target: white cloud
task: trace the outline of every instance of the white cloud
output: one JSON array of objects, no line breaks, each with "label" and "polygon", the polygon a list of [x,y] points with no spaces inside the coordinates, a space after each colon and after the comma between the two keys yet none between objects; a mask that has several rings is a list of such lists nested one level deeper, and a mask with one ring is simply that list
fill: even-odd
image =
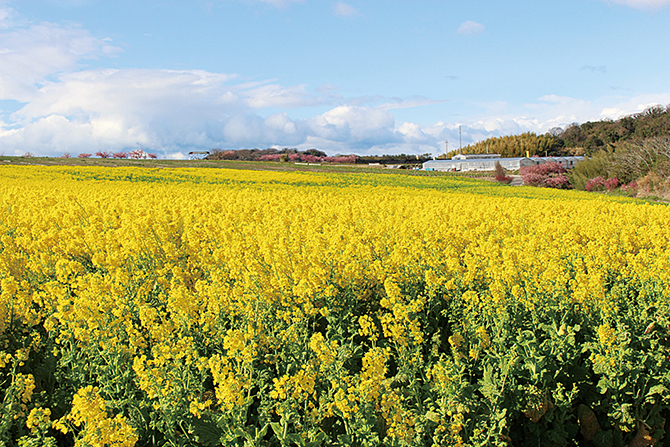
[{"label": "white cloud", "polygon": [[283,87],[277,84],[266,84],[244,92],[244,96],[248,105],[253,108],[264,108],[277,107],[288,108],[320,105],[321,101],[316,97],[307,92],[307,84],[289,87]]},{"label": "white cloud", "polygon": [[37,92],[36,84],[44,84],[47,76],[75,69],[82,60],[95,58],[103,54],[110,54],[120,50],[93,36],[88,31],[75,27],[68,27],[47,23],[0,32],[0,86],[0,99],[11,99],[25,102],[33,98]]},{"label": "white cloud", "polygon": [[360,14],[357,9],[349,5],[342,2],[338,2],[334,8],[334,14],[336,15],[350,17],[356,16]]},{"label": "white cloud", "polygon": [[356,146],[374,144],[374,143],[395,141],[397,138],[394,133],[395,123],[393,115],[385,111],[373,108],[342,105],[312,119],[308,120],[308,125],[313,133],[322,138],[342,142],[348,142]]},{"label": "white cloud", "polygon": [[188,157],[187,153],[181,152],[172,152],[167,155],[167,158],[175,160],[183,160],[188,158]]},{"label": "white cloud", "polygon": [[397,129],[398,134],[402,136],[402,138],[405,142],[414,143],[425,143],[430,144],[434,143],[433,138],[425,133],[420,126],[414,123],[404,122]]},{"label": "white cloud", "polygon": [[266,127],[270,130],[289,135],[292,135],[296,133],[296,123],[291,120],[285,113],[280,113],[271,115],[267,118],[266,118],[264,123]]},{"label": "white cloud", "polygon": [[3,6],[2,2],[0,2],[0,29],[5,29],[9,27],[11,23],[10,20],[13,15],[13,10],[7,7]]},{"label": "white cloud", "polygon": [[457,31],[458,34],[467,35],[471,35],[480,33],[484,31],[485,29],[484,25],[470,20],[468,20],[460,25]]},{"label": "white cloud", "polygon": [[[208,135],[203,123],[211,123],[224,118],[226,114],[247,110],[248,106],[225,83],[234,77],[198,71],[136,70],[90,70],[64,75],[40,88],[36,97],[10,117],[20,126],[19,131],[0,139],[3,144],[20,150],[23,143],[35,148],[32,152],[50,154],[66,149],[70,152],[83,151],[93,147],[103,150],[118,150],[129,147],[145,146],[155,150],[166,147],[192,144],[209,145],[214,141]],[[68,140],[71,146],[65,147]]]},{"label": "white cloud", "polygon": [[617,4],[643,10],[657,10],[665,7],[670,5],[670,0],[600,0],[612,4]]},{"label": "white cloud", "polygon": [[659,105],[664,106],[670,104],[670,94],[657,94],[653,95],[637,95],[633,97],[622,99],[615,103],[602,108],[600,115],[601,118],[617,119],[626,116],[642,112],[651,107]]}]

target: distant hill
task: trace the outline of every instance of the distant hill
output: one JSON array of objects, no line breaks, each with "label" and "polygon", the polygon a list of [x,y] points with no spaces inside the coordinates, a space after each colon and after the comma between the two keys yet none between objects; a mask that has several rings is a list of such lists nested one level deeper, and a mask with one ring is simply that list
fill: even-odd
[{"label": "distant hill", "polygon": [[[505,157],[515,157],[531,155],[592,155],[602,150],[614,150],[620,143],[627,142],[640,141],[650,138],[664,138],[670,136],[670,106],[653,106],[640,113],[626,116],[617,120],[604,120],[580,124],[574,123],[564,128],[555,128],[543,135],[539,135],[529,132],[514,136],[498,137],[491,138],[463,148],[462,153],[498,153]],[[450,159],[460,151],[451,151],[447,155]]]}]

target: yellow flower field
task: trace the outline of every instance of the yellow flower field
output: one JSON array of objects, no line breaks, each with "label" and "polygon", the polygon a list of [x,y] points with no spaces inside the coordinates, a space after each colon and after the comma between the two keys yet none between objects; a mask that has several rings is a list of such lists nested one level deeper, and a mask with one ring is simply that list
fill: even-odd
[{"label": "yellow flower field", "polygon": [[1,166],[0,175],[0,446],[76,445],[85,446],[204,445],[276,446],[616,445],[666,440],[665,421],[670,415],[670,250],[670,211],[667,206],[570,191],[509,187],[469,179],[435,176],[225,170]]}]

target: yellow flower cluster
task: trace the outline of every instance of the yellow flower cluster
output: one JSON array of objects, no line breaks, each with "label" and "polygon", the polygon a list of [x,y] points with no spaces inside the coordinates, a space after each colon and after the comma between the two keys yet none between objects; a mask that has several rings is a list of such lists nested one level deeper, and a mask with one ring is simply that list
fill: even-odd
[{"label": "yellow flower cluster", "polygon": [[600,343],[604,348],[608,348],[612,346],[616,340],[616,337],[614,333],[614,329],[609,326],[610,325],[604,324],[606,325],[600,325],[597,330],[598,336]]},{"label": "yellow flower cluster", "polygon": [[[72,409],[65,419],[74,425],[83,429],[77,438],[76,446],[107,447],[133,447],[138,439],[134,429],[128,424],[125,417],[117,414],[114,418],[109,418],[105,406],[105,401],[99,396],[97,387],[88,386],[79,390],[73,398]],[[54,422],[54,426],[66,434],[68,429],[62,420]]]},{"label": "yellow flower cluster", "polygon": [[36,434],[47,429],[51,426],[51,422],[50,418],[51,414],[51,410],[48,408],[35,407],[31,411],[27,418],[26,425],[28,429],[30,429],[32,434]]},{"label": "yellow flower cluster", "polygon": [[[442,413],[439,428],[457,441],[468,434],[467,406],[457,404],[463,364],[482,362],[505,329],[494,323],[547,308],[571,309],[606,320],[618,312],[617,285],[635,285],[640,300],[670,296],[670,211],[668,207],[565,191],[516,189],[465,179],[425,176],[188,169],[0,167],[0,172],[0,374],[14,374],[22,389],[23,421],[31,430],[51,415],[30,401],[35,387],[30,354],[51,355],[65,371],[78,361],[96,373],[76,369],[83,378],[66,418],[57,424],[78,426],[80,445],[133,445],[140,435],[128,414],[111,417],[103,397],[123,401],[120,388],[101,393],[107,371],[126,374],[122,385],[134,391],[137,404],[167,440],[189,435],[183,420],[208,414],[222,432],[255,416],[266,429],[278,414],[311,440],[322,432],[363,433],[410,444],[435,428],[425,421],[422,392],[442,406],[460,405],[452,417]],[[611,327],[597,324],[589,333],[605,348],[617,341]],[[474,324],[456,321],[448,312],[469,318]]]},{"label": "yellow flower cluster", "polygon": [[313,334],[310,340],[310,348],[315,352],[319,365],[319,370],[325,371],[334,363],[337,356],[338,345],[337,341],[326,342],[324,335],[318,332]]}]

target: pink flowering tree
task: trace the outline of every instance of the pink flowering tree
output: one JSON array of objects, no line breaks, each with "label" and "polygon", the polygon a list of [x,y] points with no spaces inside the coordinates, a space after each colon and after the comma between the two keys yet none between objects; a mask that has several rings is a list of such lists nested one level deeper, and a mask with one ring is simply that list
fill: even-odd
[{"label": "pink flowering tree", "polygon": [[607,190],[611,192],[612,191],[619,186],[619,179],[615,177],[614,178],[610,178],[606,180],[605,179],[604,185]]},{"label": "pink flowering tree", "polygon": [[355,164],[358,158],[356,155],[349,155],[349,156],[327,157],[325,161],[332,163],[340,163],[351,164]]},{"label": "pink flowering tree", "polygon": [[521,167],[519,171],[525,185],[563,189],[570,189],[571,187],[569,180],[566,174],[567,170],[559,163],[553,162],[543,164],[524,167]]},{"label": "pink flowering tree", "polygon": [[141,149],[137,149],[132,151],[131,151],[127,154],[127,158],[132,159],[141,159],[145,158],[145,153]]},{"label": "pink flowering tree", "polygon": [[[276,153],[278,154],[269,154],[263,155],[260,157],[259,158],[260,161],[280,161],[281,157],[282,154]],[[228,151],[231,152],[233,151]]]},{"label": "pink flowering tree", "polygon": [[605,189],[610,192],[619,186],[619,181],[617,177],[605,179],[603,176],[597,176],[597,177],[589,179],[585,185],[585,189],[590,192],[597,191],[601,191]]},{"label": "pink flowering tree", "polygon": [[312,163],[319,163],[323,162],[326,158],[326,157],[319,156],[308,154],[301,154],[301,159],[303,162]]},{"label": "pink flowering tree", "polygon": [[636,181],[631,181],[630,183],[621,185],[621,190],[631,195],[635,195],[637,193],[638,185]]},{"label": "pink flowering tree", "polygon": [[156,154],[146,152],[141,149],[137,149],[127,153],[127,158],[132,159],[155,159],[157,158]]}]

